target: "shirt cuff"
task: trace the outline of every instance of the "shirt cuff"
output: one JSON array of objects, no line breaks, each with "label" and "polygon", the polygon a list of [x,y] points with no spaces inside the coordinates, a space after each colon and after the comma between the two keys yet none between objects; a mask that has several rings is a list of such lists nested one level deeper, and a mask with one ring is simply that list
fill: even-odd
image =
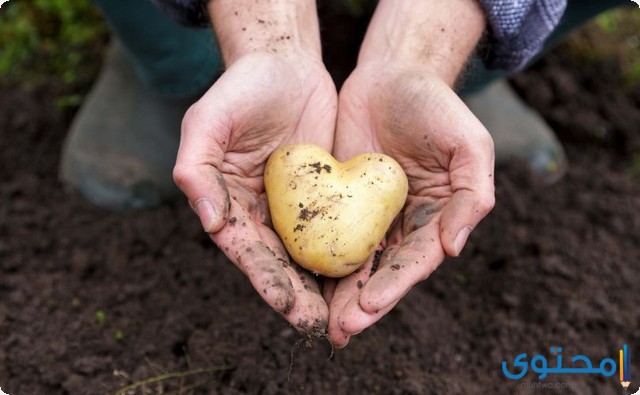
[{"label": "shirt cuff", "polygon": [[509,72],[521,69],[542,49],[545,41],[558,24],[566,8],[567,0],[527,0],[519,1],[497,0],[478,0],[484,9],[489,27],[488,34],[488,40],[489,52],[485,62],[489,68],[500,68]]}]

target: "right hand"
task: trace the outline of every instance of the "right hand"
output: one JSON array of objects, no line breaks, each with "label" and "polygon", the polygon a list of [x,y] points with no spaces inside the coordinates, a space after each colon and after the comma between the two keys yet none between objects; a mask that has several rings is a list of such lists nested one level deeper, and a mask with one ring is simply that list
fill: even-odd
[{"label": "right hand", "polygon": [[382,152],[396,159],[406,172],[409,182],[409,191],[406,204],[381,246],[384,250],[374,274],[372,258],[365,264],[362,270],[339,280],[325,283],[326,299],[330,305],[329,337],[334,346],[344,347],[352,336],[370,326],[391,310],[416,282],[426,279],[444,259],[445,254],[457,257],[470,232],[493,205],[493,147],[490,134],[451,89],[486,28],[485,13],[478,2],[465,0],[379,0],[361,47],[357,67],[341,89],[334,153],[338,160],[344,160],[364,152]]},{"label": "right hand", "polygon": [[334,346],[344,347],[352,335],[359,333],[386,315],[415,284],[427,278],[447,256],[458,256],[469,234],[494,205],[493,169],[494,165],[493,143],[488,132],[448,85],[422,68],[412,68],[391,61],[377,65],[356,68],[341,90],[334,154],[338,160],[345,160],[366,152],[380,152],[395,158],[407,175],[409,187],[406,203],[381,245],[375,270],[373,255],[359,270],[344,278],[325,283],[325,298],[330,307],[329,337]]},{"label": "right hand", "polygon": [[266,161],[274,150],[283,145],[300,142],[316,144],[330,151],[332,147],[337,107],[337,96],[334,84],[321,61],[316,56],[300,51],[284,55],[262,52],[250,53],[235,61],[205,95],[188,110],[183,120],[180,146],[174,172],[174,179],[200,218],[204,229],[223,252],[249,279],[256,290],[269,305],[281,314],[297,329],[303,333],[320,335],[325,332],[328,318],[328,309],[315,278],[292,262],[280,240],[272,228],[263,182],[263,174]]}]

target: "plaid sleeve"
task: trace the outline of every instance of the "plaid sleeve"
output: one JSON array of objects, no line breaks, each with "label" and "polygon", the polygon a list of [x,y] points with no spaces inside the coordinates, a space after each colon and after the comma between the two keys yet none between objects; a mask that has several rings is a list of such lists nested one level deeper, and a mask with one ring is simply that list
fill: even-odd
[{"label": "plaid sleeve", "polygon": [[559,22],[566,8],[567,0],[479,0],[486,14],[487,20],[489,26],[488,35],[489,54],[486,60],[487,66],[491,68],[500,68],[510,71],[515,71],[525,66],[527,62],[541,50],[545,41]]},{"label": "plaid sleeve", "polygon": [[156,4],[180,24],[192,27],[197,27],[201,28],[210,27],[210,21],[207,9],[207,0],[153,0]]}]

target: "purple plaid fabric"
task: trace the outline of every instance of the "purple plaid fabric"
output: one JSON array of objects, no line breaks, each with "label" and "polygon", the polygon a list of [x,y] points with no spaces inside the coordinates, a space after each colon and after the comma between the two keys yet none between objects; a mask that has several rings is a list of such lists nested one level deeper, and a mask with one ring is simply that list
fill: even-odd
[{"label": "purple plaid fabric", "polygon": [[489,27],[489,57],[486,62],[490,68],[500,68],[510,71],[520,69],[535,55],[541,50],[545,41],[558,23],[566,8],[567,0],[479,0],[485,11]]},{"label": "purple plaid fabric", "polygon": [[[540,51],[546,39],[558,23],[566,8],[567,0],[478,0],[484,9],[486,14],[489,27],[488,32],[489,54],[486,60],[487,65],[492,68],[500,68],[511,71],[521,68],[536,54]],[[177,21],[182,24],[195,27],[206,27],[211,25],[206,10],[207,0],[153,0]]]}]

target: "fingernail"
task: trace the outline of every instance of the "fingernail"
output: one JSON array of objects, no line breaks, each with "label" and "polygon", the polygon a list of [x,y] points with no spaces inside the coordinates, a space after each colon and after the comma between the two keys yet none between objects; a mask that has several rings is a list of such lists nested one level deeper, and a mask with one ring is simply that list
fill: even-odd
[{"label": "fingernail", "polygon": [[204,231],[208,233],[215,222],[218,218],[217,214],[209,200],[204,198],[198,200],[195,204],[196,211],[199,218],[203,227]]},{"label": "fingernail", "polygon": [[453,243],[454,250],[455,256],[459,256],[459,255],[464,247],[472,229],[470,228],[472,227],[465,227],[459,231]]},{"label": "fingernail", "polygon": [[344,343],[343,343],[339,345],[333,344],[333,347],[337,349],[342,349],[346,347],[349,343],[350,339],[350,336],[349,335],[345,335]]},{"label": "fingernail", "polygon": [[189,207],[191,208],[193,212],[197,215],[197,211],[193,202],[190,201],[192,200],[188,200]]}]

